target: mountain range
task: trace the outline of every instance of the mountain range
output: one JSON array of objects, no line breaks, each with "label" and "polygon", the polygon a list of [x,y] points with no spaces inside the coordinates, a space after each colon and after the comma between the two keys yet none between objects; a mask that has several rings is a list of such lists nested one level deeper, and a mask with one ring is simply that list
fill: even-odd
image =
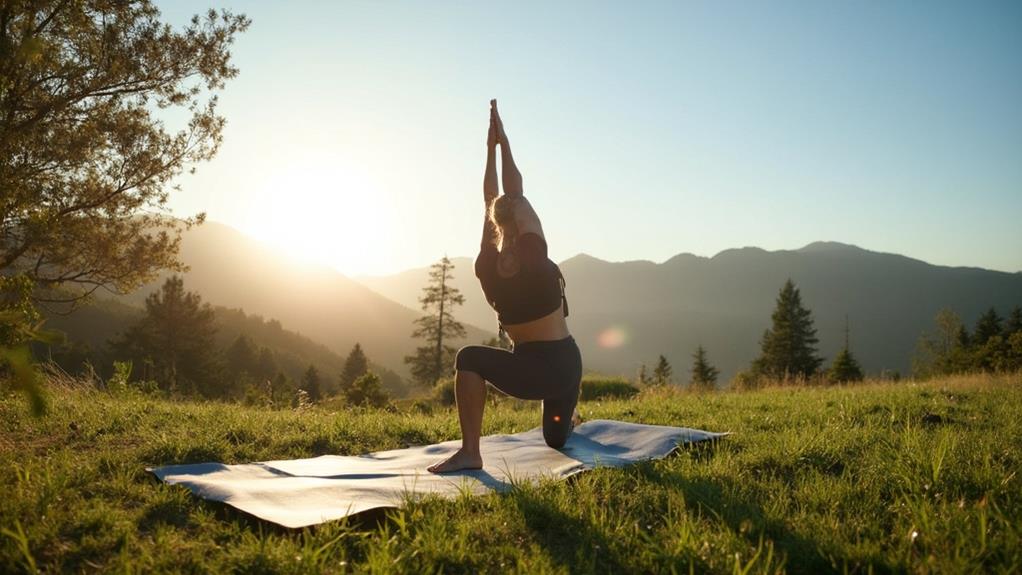
[{"label": "mountain range", "polygon": [[[845,343],[847,324],[850,348],[870,374],[893,370],[907,375],[918,337],[932,326],[933,317],[941,308],[951,307],[971,326],[981,312],[992,306],[1002,314],[1022,302],[1022,275],[974,268],[937,266],[901,255],[876,252],[836,242],[817,242],[795,250],[768,251],[751,247],[726,250],[710,258],[682,253],[660,264],[649,261],[608,262],[582,253],[559,263],[566,280],[570,313],[568,323],[582,350],[586,370],[633,376],[640,365],[652,366],[662,354],[673,364],[677,381],[685,381],[695,347],[705,346],[711,362],[720,369],[722,383],[747,366],[757,354],[761,335],[768,328],[778,292],[788,277],[795,282],[816,323],[820,354],[829,361]],[[372,360],[407,377],[403,360],[420,342],[412,338],[413,320],[420,316],[418,298],[427,282],[428,267],[418,268],[387,276],[350,278],[329,267],[300,263],[222,224],[208,222],[183,234],[181,258],[190,268],[184,275],[186,289],[198,292],[207,302],[278,320],[285,329],[295,331],[343,355],[358,341]],[[456,257],[453,284],[465,297],[465,304],[455,310],[455,317],[467,325],[467,337],[452,344],[478,343],[495,336],[496,321],[475,278],[472,258]],[[121,299],[137,306],[162,283],[162,278]]]},{"label": "mountain range", "polygon": [[[413,308],[388,299],[329,267],[297,261],[254,240],[226,225],[209,221],[182,234],[180,258],[190,269],[182,275],[186,290],[197,292],[205,302],[230,308],[242,308],[245,312],[277,320],[285,328],[315,340],[344,357],[358,341],[370,359],[405,376],[409,375],[402,358],[412,353],[422,340],[412,339],[413,321],[423,314],[416,303]],[[148,294],[158,289],[165,279],[165,275],[121,299],[125,302],[141,306]],[[467,325],[467,337],[453,344],[478,343],[496,335]]]},{"label": "mountain range", "polygon": [[[1022,273],[1006,273],[975,268],[938,266],[900,255],[876,252],[837,242],[815,242],[800,249],[769,251],[752,247],[726,250],[710,258],[682,253],[660,264],[649,261],[607,262],[582,253],[559,263],[567,283],[570,329],[580,345],[587,369],[631,376],[643,362],[651,367],[662,353],[673,364],[677,380],[685,381],[695,347],[703,345],[725,381],[747,366],[758,353],[761,335],[769,327],[778,292],[789,277],[799,287],[804,305],[813,312],[821,356],[829,360],[844,346],[847,324],[849,346],[868,372],[878,374],[886,370],[908,374],[917,341],[941,308],[952,307],[970,326],[982,311],[994,306],[1003,316],[1011,307],[1022,304]],[[456,258],[455,284],[466,297],[465,305],[456,312],[457,317],[478,325],[496,324],[493,313],[486,304],[468,258]],[[406,305],[415,299],[413,287],[425,281],[426,267],[389,276],[356,278],[378,293]]]}]

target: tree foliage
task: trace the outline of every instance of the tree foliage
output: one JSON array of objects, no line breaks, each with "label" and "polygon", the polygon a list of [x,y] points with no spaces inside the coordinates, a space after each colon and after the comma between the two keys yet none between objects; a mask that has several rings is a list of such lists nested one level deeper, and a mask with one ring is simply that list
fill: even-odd
[{"label": "tree foliage", "polygon": [[315,401],[322,399],[322,390],[321,379],[318,371],[314,366],[310,365],[303,376],[300,388],[307,393],[310,400]]},{"label": "tree foliage", "polygon": [[700,344],[693,355],[693,365],[690,380],[690,387],[694,389],[707,390],[712,390],[716,389],[716,384],[719,374],[719,370],[708,362],[705,350]]},{"label": "tree foliage", "polygon": [[[74,302],[101,287],[122,292],[134,289],[163,269],[182,269],[177,257],[180,229],[201,221],[203,215],[183,220],[173,219],[166,208],[169,183],[187,167],[212,157],[220,144],[224,119],[216,113],[216,94],[238,71],[230,63],[229,45],[250,24],[246,16],[211,11],[178,32],[160,21],[160,11],[148,0],[113,2],[100,0],[0,2],[0,269],[18,271],[42,289],[61,285],[80,288],[69,291],[40,290],[35,296],[38,301]],[[185,123],[168,131],[167,118],[186,117]]]},{"label": "tree foliage", "polygon": [[789,278],[778,295],[775,310],[772,315],[772,327],[764,332],[761,341],[761,355],[753,361],[752,370],[755,375],[783,379],[791,377],[810,377],[818,371],[823,360],[816,355],[817,339],[811,312],[803,307],[799,290]]},{"label": "tree foliage", "polygon": [[389,399],[386,393],[382,390],[380,378],[375,373],[370,371],[365,373],[354,381],[350,387],[344,393],[345,397],[349,404],[354,405],[360,405],[376,407],[383,407],[388,403]]},{"label": "tree foliage", "polygon": [[673,368],[664,355],[660,355],[657,364],[654,369],[652,383],[654,385],[665,385],[671,383],[673,374]]},{"label": "tree foliage", "polygon": [[452,370],[456,348],[446,343],[454,338],[465,337],[466,331],[462,324],[454,319],[452,311],[454,306],[464,304],[464,296],[452,285],[454,265],[445,255],[441,261],[432,265],[429,274],[429,284],[423,288],[423,295],[418,299],[427,314],[414,321],[418,328],[412,333],[413,337],[424,339],[428,344],[417,348],[415,355],[405,357],[404,362],[410,366],[413,378],[421,384],[434,385],[439,379]]},{"label": "tree foliage", "polygon": [[844,383],[861,381],[864,377],[861,367],[857,360],[846,345],[835,357],[827,373],[828,379],[835,383]]},{"label": "tree foliage", "polygon": [[340,376],[340,392],[345,395],[350,390],[357,379],[368,372],[368,360],[361,346],[357,341],[346,358],[342,372]]},{"label": "tree foliage", "polygon": [[953,310],[947,309],[940,310],[934,319],[935,329],[922,335],[918,343],[913,361],[913,370],[916,377],[925,378],[958,373],[1013,371],[1022,369],[1022,310],[1016,306],[1009,314],[1006,320],[1002,320],[994,308],[990,308],[978,318],[974,331],[970,333],[960,318]]},{"label": "tree foliage", "polygon": [[145,314],[141,320],[127,331],[114,346],[121,359],[130,359],[137,370],[141,365],[141,372],[134,375],[143,379],[156,381],[160,388],[185,394],[198,394],[221,397],[227,392],[223,385],[221,353],[215,344],[216,329],[213,310],[197,294],[185,291],[182,278],[176,276],[167,279],[160,290],[149,295],[145,303]]}]

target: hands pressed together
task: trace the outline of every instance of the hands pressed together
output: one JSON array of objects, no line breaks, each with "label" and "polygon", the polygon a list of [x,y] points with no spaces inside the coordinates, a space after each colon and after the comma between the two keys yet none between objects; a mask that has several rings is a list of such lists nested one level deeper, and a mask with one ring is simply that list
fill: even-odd
[{"label": "hands pressed together", "polygon": [[496,99],[490,100],[490,119],[487,140],[487,147],[494,148],[499,144],[506,142],[506,136],[501,118],[497,109]]}]

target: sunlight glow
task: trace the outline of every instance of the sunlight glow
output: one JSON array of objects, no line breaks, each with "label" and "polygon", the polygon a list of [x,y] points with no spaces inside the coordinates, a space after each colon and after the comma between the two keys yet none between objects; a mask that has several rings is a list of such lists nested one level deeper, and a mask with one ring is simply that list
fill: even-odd
[{"label": "sunlight glow", "polygon": [[600,347],[609,349],[621,347],[627,341],[627,334],[625,330],[617,326],[610,326],[599,333],[597,337],[597,342]]},{"label": "sunlight glow", "polygon": [[288,164],[267,181],[251,198],[245,232],[298,260],[330,266],[349,276],[386,270],[388,255],[399,249],[403,238],[389,198],[374,187],[372,181],[356,169],[341,164],[334,158],[321,157]]}]

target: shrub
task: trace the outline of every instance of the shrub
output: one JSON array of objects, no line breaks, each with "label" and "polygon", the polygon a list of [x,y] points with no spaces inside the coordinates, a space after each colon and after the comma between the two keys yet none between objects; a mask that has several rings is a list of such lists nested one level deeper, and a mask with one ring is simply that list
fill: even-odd
[{"label": "shrub", "polygon": [[620,377],[611,377],[595,375],[584,376],[581,385],[581,392],[580,399],[583,401],[589,401],[603,399],[627,399],[632,397],[639,393],[639,389],[627,380]]},{"label": "shrub", "polygon": [[452,406],[456,404],[455,387],[455,378],[446,377],[439,380],[434,387],[433,392],[433,400],[437,403],[443,406]]}]

